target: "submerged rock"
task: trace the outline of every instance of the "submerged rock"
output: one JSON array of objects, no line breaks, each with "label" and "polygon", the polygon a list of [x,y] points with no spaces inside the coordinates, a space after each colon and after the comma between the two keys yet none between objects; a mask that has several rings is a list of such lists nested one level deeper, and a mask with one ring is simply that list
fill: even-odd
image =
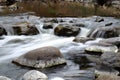
[{"label": "submerged rock", "polygon": [[30,25],[30,23],[24,22],[25,23],[20,23],[15,25],[12,27],[14,31],[14,34],[17,35],[35,35],[39,34],[39,32],[35,26],[36,25]]},{"label": "submerged rock", "polygon": [[101,55],[101,59],[103,62],[105,64],[112,67],[120,67],[120,52],[116,53],[112,52],[106,52]]},{"label": "submerged rock", "polygon": [[118,37],[119,35],[119,34],[116,28],[110,27],[100,27],[96,29],[91,31],[91,32],[88,36],[88,37],[95,38],[105,38]]},{"label": "submerged rock", "polygon": [[115,46],[111,44],[103,43],[94,43],[90,45],[85,48],[85,49],[88,53],[92,52],[93,54],[93,52],[97,53],[110,52],[117,52],[118,50],[119,49]]},{"label": "submerged rock", "polygon": [[17,63],[21,65],[31,67],[38,68],[42,68],[51,67],[57,65],[63,64],[67,62],[66,61],[63,57],[63,56],[59,50],[59,49],[54,47],[48,46],[50,47],[44,47],[40,48],[30,51],[14,60],[12,61],[15,63]]},{"label": "submerged rock", "polygon": [[35,70],[32,70],[24,74],[24,77],[23,75],[22,80],[47,80],[48,77],[43,73],[39,71]]},{"label": "submerged rock", "polygon": [[12,80],[9,78],[4,76],[0,76],[0,80]]},{"label": "submerged rock", "polygon": [[82,37],[74,37],[76,38],[72,41],[77,42],[84,43],[91,40],[94,40],[94,38]]},{"label": "submerged rock", "polygon": [[73,36],[77,36],[79,34],[80,30],[80,28],[79,27],[71,26],[65,26],[59,25],[55,28],[54,33],[55,35],[62,36],[68,36],[66,37]]},{"label": "submerged rock", "polygon": [[120,45],[120,37],[113,37],[115,38],[110,38],[101,40],[98,42],[102,42],[111,44],[116,45],[119,49]]}]

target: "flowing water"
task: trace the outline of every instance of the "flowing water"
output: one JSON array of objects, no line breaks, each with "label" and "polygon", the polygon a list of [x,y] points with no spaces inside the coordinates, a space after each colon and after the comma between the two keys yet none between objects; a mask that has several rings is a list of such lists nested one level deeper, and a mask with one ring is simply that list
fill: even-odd
[{"label": "flowing water", "polygon": [[[54,34],[54,29],[48,29],[47,30],[42,28],[45,21],[47,22],[48,21],[53,18],[42,18],[34,16],[26,15],[24,16],[12,16],[0,17],[0,25],[1,25],[5,28],[7,32],[7,36],[2,36],[3,39],[0,39],[0,75],[6,76],[9,77],[14,80],[20,80],[24,73],[30,70],[30,68],[23,67],[15,65],[16,64],[11,63],[12,59],[13,59],[22,55],[31,50],[45,46],[54,46],[58,48],[59,48],[63,55],[64,55],[69,52],[80,52],[80,50],[86,46],[81,43],[77,43],[73,42],[74,37],[59,37],[55,35]],[[90,77],[93,76],[91,72],[95,72],[91,69],[92,70],[81,70],[79,69],[79,65],[69,60],[67,60],[67,65],[63,65],[56,67],[45,69],[39,70],[41,71],[45,73],[46,73],[50,80],[52,79],[55,80],[54,76],[55,77],[58,77],[56,80],[60,79],[59,77],[64,78],[66,80],[92,80],[94,79]],[[108,19],[106,19],[106,20],[103,24],[94,22],[95,17],[91,17],[93,18],[57,18],[58,21],[62,19],[66,22],[61,23],[64,24],[74,24],[72,23],[68,23],[72,20],[75,23],[82,23],[86,26],[81,28],[81,33],[80,31],[79,36],[86,37],[89,32],[90,28],[95,27],[99,24],[100,26],[105,25],[106,22],[110,20]],[[22,35],[21,36],[15,35],[11,27],[12,27],[12,25],[20,22],[29,22],[36,25],[37,28],[40,34],[32,36],[28,36]],[[54,23],[53,26],[55,28],[60,22],[58,23]],[[114,19],[114,23],[120,22],[119,21]]]}]

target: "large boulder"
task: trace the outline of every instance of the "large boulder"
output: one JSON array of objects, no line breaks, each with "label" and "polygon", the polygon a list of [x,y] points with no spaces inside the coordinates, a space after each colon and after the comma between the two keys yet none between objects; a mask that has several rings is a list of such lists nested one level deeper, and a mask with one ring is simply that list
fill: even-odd
[{"label": "large boulder", "polygon": [[0,76],[0,80],[12,80],[9,78],[4,76]]},{"label": "large boulder", "polygon": [[118,37],[119,35],[119,34],[116,28],[110,27],[99,27],[99,28],[92,30],[90,34],[89,33],[88,37],[95,38],[105,38]]},{"label": "large boulder", "polygon": [[16,24],[12,27],[15,35],[35,35],[39,34],[39,32],[35,26],[36,25],[32,25],[29,23],[26,22],[22,23]]},{"label": "large boulder", "polygon": [[105,43],[95,43],[88,45],[85,49],[86,52],[91,53],[91,52],[94,53],[92,52],[97,53],[110,52],[117,52],[118,50],[119,49],[115,46],[111,44]]},{"label": "large boulder", "polygon": [[63,57],[63,56],[59,50],[58,48],[49,46],[48,47],[44,47],[40,48],[30,51],[14,60],[12,61],[15,63],[17,63],[21,65],[30,67],[39,68],[51,67],[57,65],[66,63],[66,61]]},{"label": "large boulder", "polygon": [[43,73],[39,71],[35,70],[32,70],[28,72],[23,75],[22,80],[47,80],[48,77]]},{"label": "large boulder", "polygon": [[4,35],[8,35],[7,34],[6,30],[2,27],[0,27],[0,36]]},{"label": "large boulder", "polygon": [[80,28],[75,26],[68,26],[58,25],[54,30],[54,34],[60,36],[65,36],[69,37],[70,36],[77,36],[79,34],[80,30]]}]

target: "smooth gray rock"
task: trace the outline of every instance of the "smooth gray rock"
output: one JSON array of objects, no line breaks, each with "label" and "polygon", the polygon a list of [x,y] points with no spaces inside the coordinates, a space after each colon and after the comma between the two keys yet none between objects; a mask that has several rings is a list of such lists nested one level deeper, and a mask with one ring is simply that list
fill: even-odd
[{"label": "smooth gray rock", "polygon": [[12,80],[9,78],[4,76],[0,76],[0,80]]},{"label": "smooth gray rock", "polygon": [[39,71],[35,70],[32,70],[28,72],[23,75],[22,80],[47,80],[48,78],[45,74]]}]

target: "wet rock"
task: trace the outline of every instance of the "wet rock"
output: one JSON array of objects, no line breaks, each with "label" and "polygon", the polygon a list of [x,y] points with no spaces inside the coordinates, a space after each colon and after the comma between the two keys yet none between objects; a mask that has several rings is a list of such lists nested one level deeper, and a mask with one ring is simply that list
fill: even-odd
[{"label": "wet rock", "polygon": [[77,42],[84,43],[91,40],[94,40],[94,38],[82,37],[74,37],[76,38],[72,41]]},{"label": "wet rock", "polygon": [[65,80],[94,80],[95,78],[95,76],[94,69],[89,69],[87,70],[70,70],[69,72],[65,73],[64,72],[64,76]]},{"label": "wet rock", "polygon": [[43,68],[50,67],[62,64],[65,64],[66,63],[65,59],[64,59],[62,54],[60,53],[59,49],[54,47],[48,46],[49,47],[44,47],[40,48],[30,51],[14,60],[12,61],[15,63],[25,66],[37,68]]},{"label": "wet rock", "polygon": [[120,77],[116,75],[109,73],[102,73],[97,76],[96,80],[120,80]]},{"label": "wet rock", "polygon": [[68,36],[66,37],[73,36],[77,36],[79,34],[80,30],[80,28],[73,26],[66,26],[58,25],[54,30],[54,34],[60,36]]},{"label": "wet rock", "polygon": [[90,45],[88,45],[85,49],[85,50],[87,53],[91,53],[99,55],[98,53],[100,53],[100,54],[104,52],[117,52],[118,50],[119,49],[115,46],[111,44],[103,43],[94,43]]},{"label": "wet rock", "polygon": [[119,35],[118,31],[114,28],[110,27],[102,27],[98,28],[92,31],[88,36],[88,37],[95,38],[105,38],[118,37]]},{"label": "wet rock", "polygon": [[59,22],[57,18],[54,18],[50,19],[44,20],[45,23],[49,22],[52,23],[58,23]]},{"label": "wet rock", "polygon": [[74,62],[80,65],[80,69],[85,69],[90,68],[95,66],[94,62],[93,64],[93,58],[92,60],[88,57],[92,57],[85,54],[78,54],[80,55],[75,55],[73,61],[74,59]]},{"label": "wet rock", "polygon": [[103,63],[112,67],[120,67],[120,52],[116,53],[112,52],[106,52],[101,55],[101,59],[103,62]]},{"label": "wet rock", "polygon": [[29,23],[25,23],[27,22],[23,23],[17,24],[13,26],[14,34],[17,35],[35,35],[39,34],[39,32],[35,26],[36,25],[32,25]]},{"label": "wet rock", "polygon": [[111,26],[113,23],[112,22],[110,23],[105,24],[105,26]]},{"label": "wet rock", "polygon": [[46,29],[53,29],[53,25],[51,24],[44,24],[43,28]]},{"label": "wet rock", "polygon": [[96,17],[95,23],[96,22],[103,22],[104,20],[104,18],[100,17]]},{"label": "wet rock", "polygon": [[77,24],[73,24],[73,26],[84,27],[85,27],[85,24],[79,23]]},{"label": "wet rock", "polygon": [[43,73],[39,71],[35,70],[32,70],[24,74],[24,77],[23,75],[22,80],[47,80],[48,77]]},{"label": "wet rock", "polygon": [[98,42],[102,42],[111,44],[116,45],[119,49],[120,45],[120,37],[113,37],[115,38],[110,38],[101,40]]},{"label": "wet rock", "polygon": [[0,80],[12,80],[9,78],[4,76],[0,76]]},{"label": "wet rock", "polygon": [[4,35],[8,35],[7,34],[6,30],[2,27],[0,27],[0,36]]}]

